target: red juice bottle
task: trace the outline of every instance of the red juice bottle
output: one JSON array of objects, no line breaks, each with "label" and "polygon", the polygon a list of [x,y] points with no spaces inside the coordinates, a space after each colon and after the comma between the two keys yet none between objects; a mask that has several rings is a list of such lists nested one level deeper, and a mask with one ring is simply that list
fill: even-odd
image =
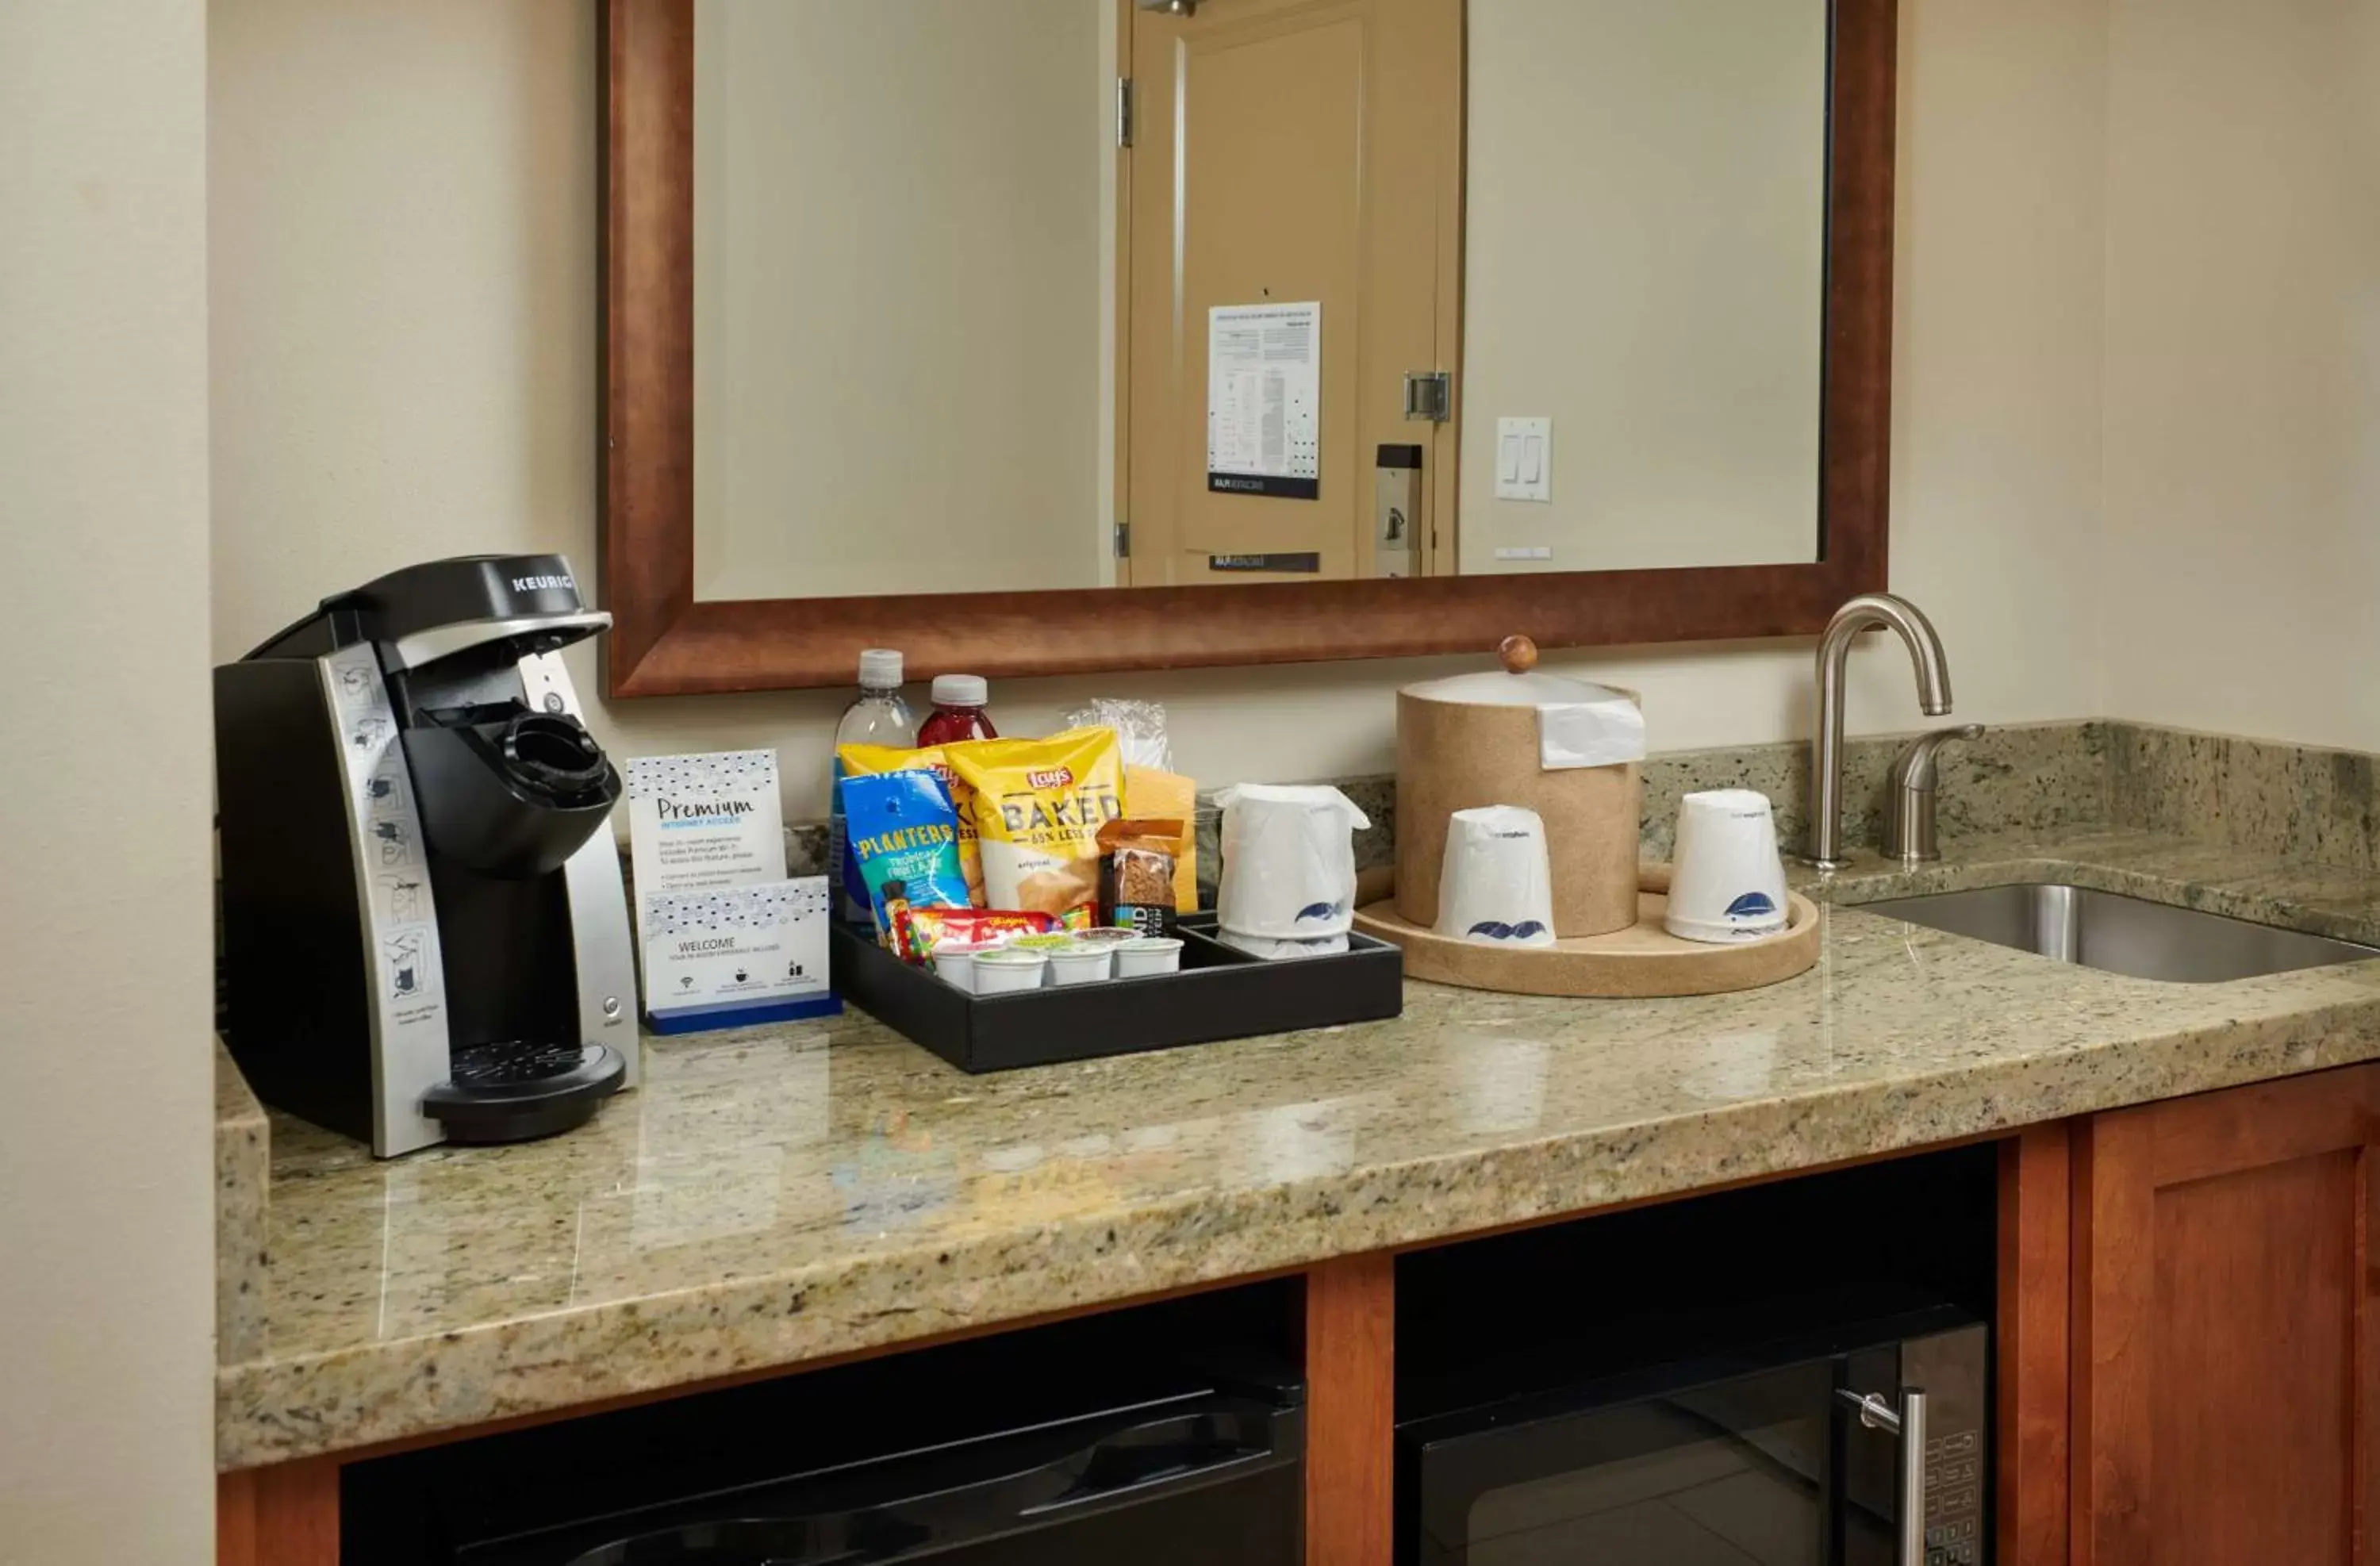
[{"label": "red juice bottle", "polygon": [[998,734],[987,713],[988,684],[982,676],[952,673],[936,676],[931,683],[932,710],[917,732],[916,744],[920,748],[958,741],[996,738]]}]

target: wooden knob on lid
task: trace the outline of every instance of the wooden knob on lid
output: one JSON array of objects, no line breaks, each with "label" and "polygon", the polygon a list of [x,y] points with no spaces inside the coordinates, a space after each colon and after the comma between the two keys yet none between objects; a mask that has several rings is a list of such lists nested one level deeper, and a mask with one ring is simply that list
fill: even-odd
[{"label": "wooden knob on lid", "polygon": [[1526,674],[1536,667],[1539,656],[1537,647],[1530,637],[1517,634],[1505,638],[1499,644],[1498,652],[1505,669],[1512,674]]}]

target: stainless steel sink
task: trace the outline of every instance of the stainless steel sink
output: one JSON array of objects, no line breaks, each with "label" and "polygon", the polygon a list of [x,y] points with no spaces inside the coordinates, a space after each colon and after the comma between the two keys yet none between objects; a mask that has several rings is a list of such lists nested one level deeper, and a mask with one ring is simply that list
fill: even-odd
[{"label": "stainless steel sink", "polygon": [[2022,884],[1860,904],[1863,910],[2082,965],[2143,978],[2177,982],[2218,982],[2380,956],[2377,948],[2109,892],[2061,884]]}]

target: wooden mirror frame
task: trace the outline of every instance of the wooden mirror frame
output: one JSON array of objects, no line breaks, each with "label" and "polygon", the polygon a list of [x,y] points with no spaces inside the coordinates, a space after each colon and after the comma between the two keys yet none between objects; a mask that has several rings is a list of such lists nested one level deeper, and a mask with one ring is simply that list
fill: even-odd
[{"label": "wooden mirror frame", "polygon": [[1809,564],[1263,584],[727,601],[694,596],[693,0],[605,0],[601,55],[607,112],[602,166],[603,422],[601,600],[614,616],[604,671],[610,696],[637,697],[847,685],[861,647],[900,645],[914,677],[959,669],[996,677],[1337,660],[1488,649],[1516,631],[1548,648],[1814,636],[1846,598],[1887,587],[1897,0],[1833,0],[1817,561]]}]

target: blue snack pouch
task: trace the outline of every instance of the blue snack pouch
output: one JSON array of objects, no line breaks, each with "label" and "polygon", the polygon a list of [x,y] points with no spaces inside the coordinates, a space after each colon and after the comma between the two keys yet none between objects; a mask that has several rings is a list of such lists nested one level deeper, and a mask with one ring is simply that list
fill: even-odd
[{"label": "blue snack pouch", "polygon": [[864,883],[880,941],[905,957],[909,948],[905,927],[909,907],[964,908],[971,904],[958,851],[958,819],[949,790],[934,772],[921,770],[844,776],[835,784],[843,793],[849,856]]}]

